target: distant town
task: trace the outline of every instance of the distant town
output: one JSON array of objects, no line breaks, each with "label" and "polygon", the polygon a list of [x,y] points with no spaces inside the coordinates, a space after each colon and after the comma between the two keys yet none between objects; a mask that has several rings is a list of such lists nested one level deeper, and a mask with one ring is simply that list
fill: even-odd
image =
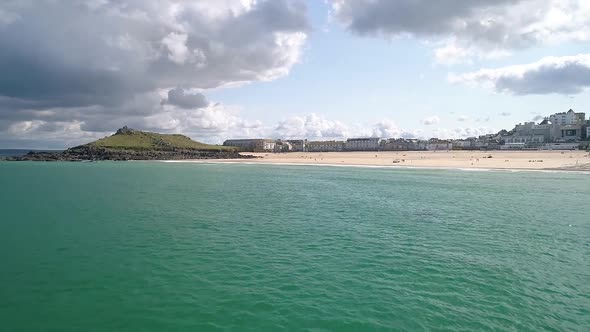
[{"label": "distant town", "polygon": [[434,138],[427,140],[416,139],[371,137],[355,138],[350,138],[345,141],[310,141],[304,138],[291,140],[271,139],[228,139],[222,145],[236,147],[245,152],[332,152],[355,151],[426,151],[449,150],[567,150],[588,149],[590,145],[590,120],[586,120],[586,114],[571,110],[547,116],[541,123],[529,122],[518,124],[510,131],[502,130],[498,133],[453,140]]}]

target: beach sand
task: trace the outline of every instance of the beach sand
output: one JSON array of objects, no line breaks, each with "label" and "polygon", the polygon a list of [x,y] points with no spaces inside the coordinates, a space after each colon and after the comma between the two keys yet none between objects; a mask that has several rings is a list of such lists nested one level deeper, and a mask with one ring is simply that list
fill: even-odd
[{"label": "beach sand", "polygon": [[216,160],[215,162],[286,164],[329,165],[380,166],[403,167],[450,168],[459,169],[508,169],[555,170],[590,171],[590,153],[583,151],[446,151],[404,151],[392,152],[351,152],[307,153],[298,152],[294,153],[243,153],[260,157],[256,159],[230,160]]}]

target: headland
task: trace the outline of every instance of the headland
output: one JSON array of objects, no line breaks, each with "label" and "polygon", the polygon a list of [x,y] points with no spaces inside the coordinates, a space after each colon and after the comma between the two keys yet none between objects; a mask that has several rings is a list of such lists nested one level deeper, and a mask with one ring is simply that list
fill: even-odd
[{"label": "headland", "polygon": [[64,151],[56,152],[36,152],[32,151],[22,156],[3,158],[8,161],[90,161],[113,160],[117,161],[134,160],[170,160],[231,159],[252,159],[256,156],[240,154],[236,148],[224,146],[204,144],[193,140],[186,136],[177,134],[163,134],[141,131],[123,127],[114,134],[90,143],[70,148]]}]

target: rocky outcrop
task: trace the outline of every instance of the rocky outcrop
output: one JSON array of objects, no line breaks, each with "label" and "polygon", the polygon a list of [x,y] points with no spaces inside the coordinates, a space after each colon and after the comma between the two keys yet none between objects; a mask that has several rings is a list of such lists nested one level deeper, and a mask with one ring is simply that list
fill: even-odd
[{"label": "rocky outcrop", "polygon": [[162,134],[135,130],[125,126],[117,130],[115,134],[90,143],[70,148],[62,152],[30,152],[23,156],[6,158],[5,160],[16,161],[90,161],[113,160],[119,161],[130,160],[176,160],[199,159],[236,159],[255,158],[251,156],[240,155],[235,148],[206,144],[194,141],[186,136],[175,134]]},{"label": "rocky outcrop", "polygon": [[252,158],[254,156],[242,155],[235,151],[221,150],[194,150],[190,149],[138,150],[113,149],[88,145],[84,145],[69,149],[59,153],[47,152],[30,152],[24,156],[14,157],[9,157],[4,160],[11,161],[95,161],[112,160],[116,161],[137,160],[178,160],[201,159],[241,159]]}]

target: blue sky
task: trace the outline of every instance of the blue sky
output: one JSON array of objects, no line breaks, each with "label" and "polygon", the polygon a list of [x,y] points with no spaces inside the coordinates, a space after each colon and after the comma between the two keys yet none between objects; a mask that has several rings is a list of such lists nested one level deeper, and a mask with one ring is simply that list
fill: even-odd
[{"label": "blue sky", "polygon": [[202,141],[219,142],[226,138],[249,137],[332,139],[360,136],[458,138],[513,128],[515,124],[565,110],[587,111],[590,68],[590,6],[581,0],[466,1],[432,3],[424,0],[355,0],[197,1],[189,4],[172,1],[128,1],[123,4],[106,0],[83,0],[68,2],[41,0],[34,7],[24,0],[0,4],[0,42],[8,55],[0,57],[0,69],[9,74],[0,79],[0,148],[13,147],[59,148],[105,136],[124,125],[146,130],[183,133]]},{"label": "blue sky", "polygon": [[570,43],[548,47],[537,47],[516,52],[508,56],[496,59],[473,59],[468,63],[449,65],[436,63],[431,50],[422,40],[414,38],[400,38],[389,40],[378,38],[366,38],[352,35],[341,25],[329,21],[329,6],[321,1],[308,1],[313,30],[309,37],[302,59],[287,76],[272,82],[256,83],[236,89],[230,88],[213,92],[210,96],[226,103],[240,105],[244,114],[253,119],[268,119],[272,123],[293,115],[317,114],[331,120],[339,120],[352,125],[360,122],[365,127],[384,119],[390,119],[403,128],[424,130],[424,135],[433,135],[434,127],[423,125],[421,121],[427,117],[438,116],[440,121],[437,127],[452,129],[456,127],[485,127],[491,130],[511,129],[515,123],[533,120],[536,114],[547,115],[573,108],[583,112],[590,99],[588,94],[566,95],[557,94],[522,96],[498,93],[492,90],[468,87],[449,83],[447,79],[449,73],[459,73],[473,71],[482,67],[493,68],[534,62],[546,56],[566,56],[590,52],[590,43]]}]

